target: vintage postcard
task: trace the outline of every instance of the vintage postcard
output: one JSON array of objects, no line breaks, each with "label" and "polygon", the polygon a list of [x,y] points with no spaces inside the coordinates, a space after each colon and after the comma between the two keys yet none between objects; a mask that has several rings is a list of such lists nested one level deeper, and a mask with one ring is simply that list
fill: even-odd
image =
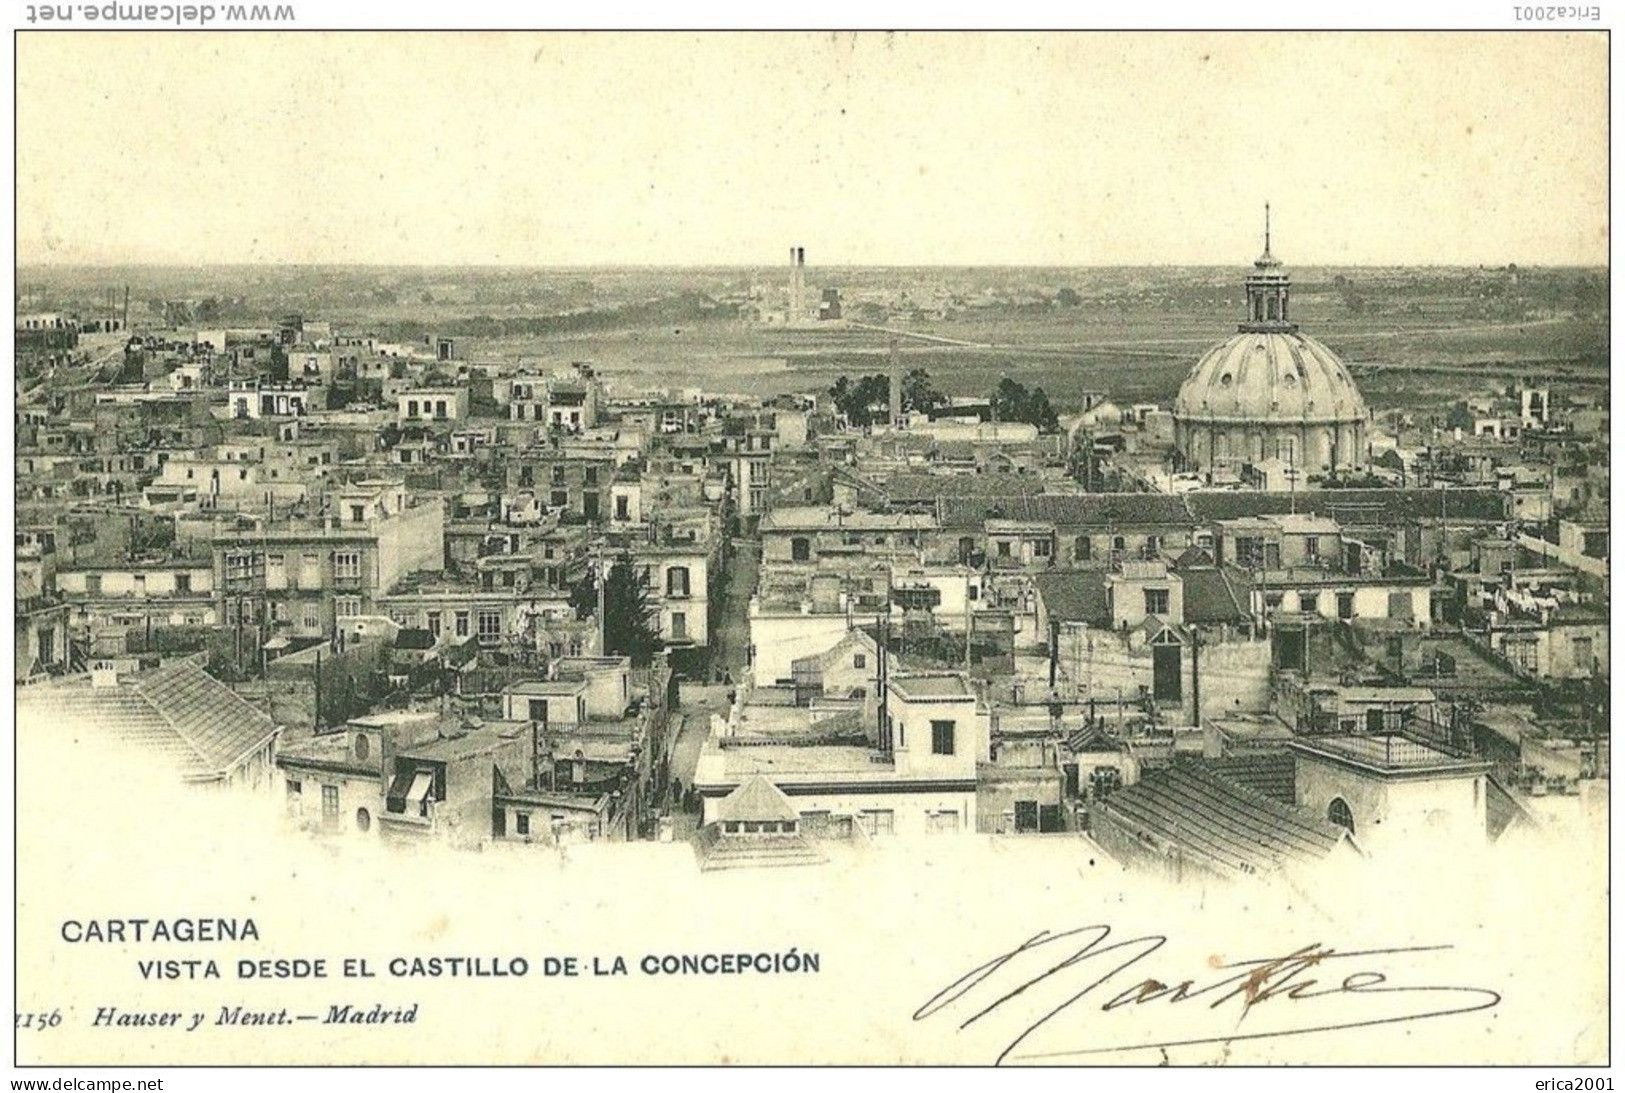
[{"label": "vintage postcard", "polygon": [[[1602,1089],[1609,1043],[1610,499],[1609,36],[1597,9],[1525,9],[1496,30],[575,32],[339,27],[316,2],[260,5],[27,4],[15,22],[14,769],[16,1067],[152,1083],[147,1067],[501,1065],[1526,1066],[1537,1089]],[[311,1078],[321,1086],[394,1084],[358,1070]]]}]

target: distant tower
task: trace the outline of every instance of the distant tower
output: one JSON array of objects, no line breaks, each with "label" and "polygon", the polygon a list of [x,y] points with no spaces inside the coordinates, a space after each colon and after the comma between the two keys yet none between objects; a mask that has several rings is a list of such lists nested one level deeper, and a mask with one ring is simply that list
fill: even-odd
[{"label": "distant tower", "polygon": [[804,247],[794,246],[790,249],[791,271],[787,321],[794,323],[804,320],[806,311],[805,300],[804,266],[805,256]]},{"label": "distant tower", "polygon": [[895,428],[904,425],[902,403],[902,374],[899,350],[899,342],[896,336],[889,338],[889,356],[890,360],[889,377],[889,410],[890,424]]}]

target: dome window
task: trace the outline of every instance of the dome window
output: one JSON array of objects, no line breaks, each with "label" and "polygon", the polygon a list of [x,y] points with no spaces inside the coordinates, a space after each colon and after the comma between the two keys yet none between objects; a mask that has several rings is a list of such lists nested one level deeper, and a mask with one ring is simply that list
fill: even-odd
[{"label": "dome window", "polygon": [[1232,375],[1226,371],[1220,378],[1220,384],[1223,386],[1230,386],[1233,380]]}]

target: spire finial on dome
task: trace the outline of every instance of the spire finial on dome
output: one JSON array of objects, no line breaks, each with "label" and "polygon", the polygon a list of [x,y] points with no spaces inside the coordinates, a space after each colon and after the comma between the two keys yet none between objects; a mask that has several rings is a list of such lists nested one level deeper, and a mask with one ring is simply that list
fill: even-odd
[{"label": "spire finial on dome", "polygon": [[1265,255],[1270,255],[1270,206],[1267,200],[1264,207],[1265,211],[1264,250]]}]

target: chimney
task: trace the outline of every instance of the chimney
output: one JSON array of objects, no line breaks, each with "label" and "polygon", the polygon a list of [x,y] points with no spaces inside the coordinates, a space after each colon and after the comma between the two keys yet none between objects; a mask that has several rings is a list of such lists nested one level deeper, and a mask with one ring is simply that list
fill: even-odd
[{"label": "chimney", "polygon": [[793,246],[791,250],[791,267],[787,322],[792,324],[801,322],[805,315],[804,248]]},{"label": "chimney", "polygon": [[893,428],[901,427],[903,421],[902,398],[902,373],[901,369],[898,337],[892,336],[889,340],[890,369],[889,374],[889,407],[890,423]]},{"label": "chimney", "polygon": [[103,660],[93,663],[90,673],[92,687],[96,689],[104,689],[116,687],[119,681],[116,666],[112,661]]}]

